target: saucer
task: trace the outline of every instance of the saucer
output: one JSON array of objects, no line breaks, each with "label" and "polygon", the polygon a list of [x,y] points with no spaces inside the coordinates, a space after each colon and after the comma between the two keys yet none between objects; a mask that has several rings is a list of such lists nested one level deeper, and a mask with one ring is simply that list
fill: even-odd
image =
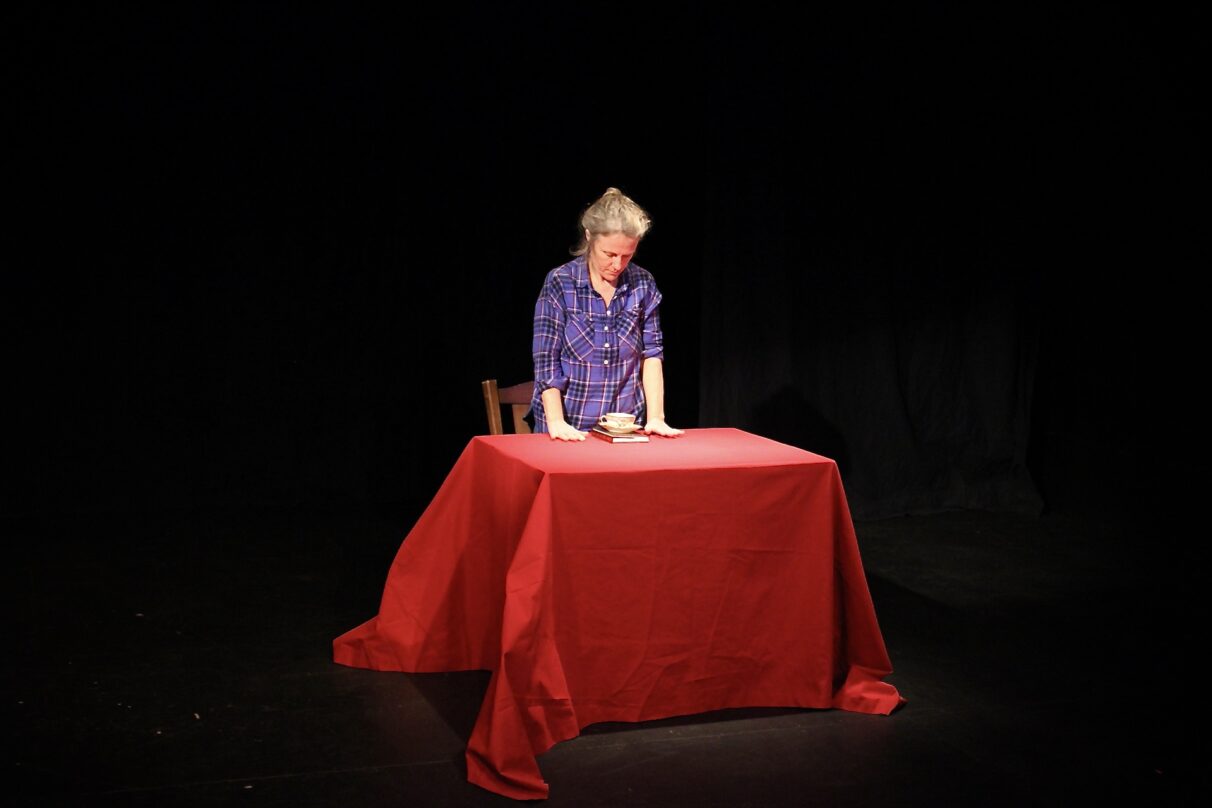
[{"label": "saucer", "polygon": [[632,433],[642,428],[639,424],[633,423],[625,427],[619,428],[615,428],[600,424],[599,425],[603,430],[612,434],[621,435]]}]

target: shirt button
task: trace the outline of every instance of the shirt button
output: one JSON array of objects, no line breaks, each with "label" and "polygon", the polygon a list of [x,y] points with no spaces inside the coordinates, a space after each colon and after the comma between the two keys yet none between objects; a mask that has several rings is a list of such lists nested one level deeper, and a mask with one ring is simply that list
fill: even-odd
[{"label": "shirt button", "polygon": [[605,360],[604,363],[604,365],[609,365],[609,360]]},{"label": "shirt button", "polygon": [[610,347],[610,345],[609,343],[605,343],[603,347],[608,348]]}]

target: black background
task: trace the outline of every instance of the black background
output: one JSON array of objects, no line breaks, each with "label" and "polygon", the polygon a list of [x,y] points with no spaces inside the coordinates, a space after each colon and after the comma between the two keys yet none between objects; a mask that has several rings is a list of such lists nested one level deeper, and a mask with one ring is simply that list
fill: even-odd
[{"label": "black background", "polygon": [[529,378],[530,312],[545,271],[566,260],[580,210],[609,186],[618,186],[650,210],[656,223],[635,261],[654,272],[665,296],[667,408],[674,426],[738,426],[838,458],[858,516],[972,507],[1038,511],[1061,501],[1154,505],[1193,479],[1202,429],[1200,280],[1207,226],[1207,107],[1198,75],[1206,27],[1202,13],[1141,16],[1094,6],[1060,6],[1040,15],[927,6],[898,11],[710,12],[691,4],[667,9],[457,6],[385,13],[258,4],[220,9],[172,6],[27,11],[13,26],[11,236],[5,279],[10,462],[17,478],[0,501],[5,514],[251,507],[388,508],[427,502],[469,438],[486,430],[478,382]]}]

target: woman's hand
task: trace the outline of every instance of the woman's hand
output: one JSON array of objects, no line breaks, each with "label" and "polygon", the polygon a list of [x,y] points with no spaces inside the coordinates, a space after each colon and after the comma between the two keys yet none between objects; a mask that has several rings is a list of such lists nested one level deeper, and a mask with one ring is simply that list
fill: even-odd
[{"label": "woman's hand", "polygon": [[587,435],[573,427],[565,421],[548,422],[548,430],[552,440],[575,441],[584,441]]},{"label": "woman's hand", "polygon": [[654,434],[666,437],[677,437],[684,434],[684,430],[672,428],[662,419],[649,419],[644,427],[643,431],[647,434]]}]

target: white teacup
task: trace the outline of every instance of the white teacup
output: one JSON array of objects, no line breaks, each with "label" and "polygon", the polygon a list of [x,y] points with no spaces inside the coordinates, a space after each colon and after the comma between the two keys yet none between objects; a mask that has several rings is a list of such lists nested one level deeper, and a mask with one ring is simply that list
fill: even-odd
[{"label": "white teacup", "polygon": [[599,424],[603,427],[610,430],[619,431],[629,429],[634,426],[636,418],[634,414],[619,412],[612,412],[602,415],[599,419]]}]

